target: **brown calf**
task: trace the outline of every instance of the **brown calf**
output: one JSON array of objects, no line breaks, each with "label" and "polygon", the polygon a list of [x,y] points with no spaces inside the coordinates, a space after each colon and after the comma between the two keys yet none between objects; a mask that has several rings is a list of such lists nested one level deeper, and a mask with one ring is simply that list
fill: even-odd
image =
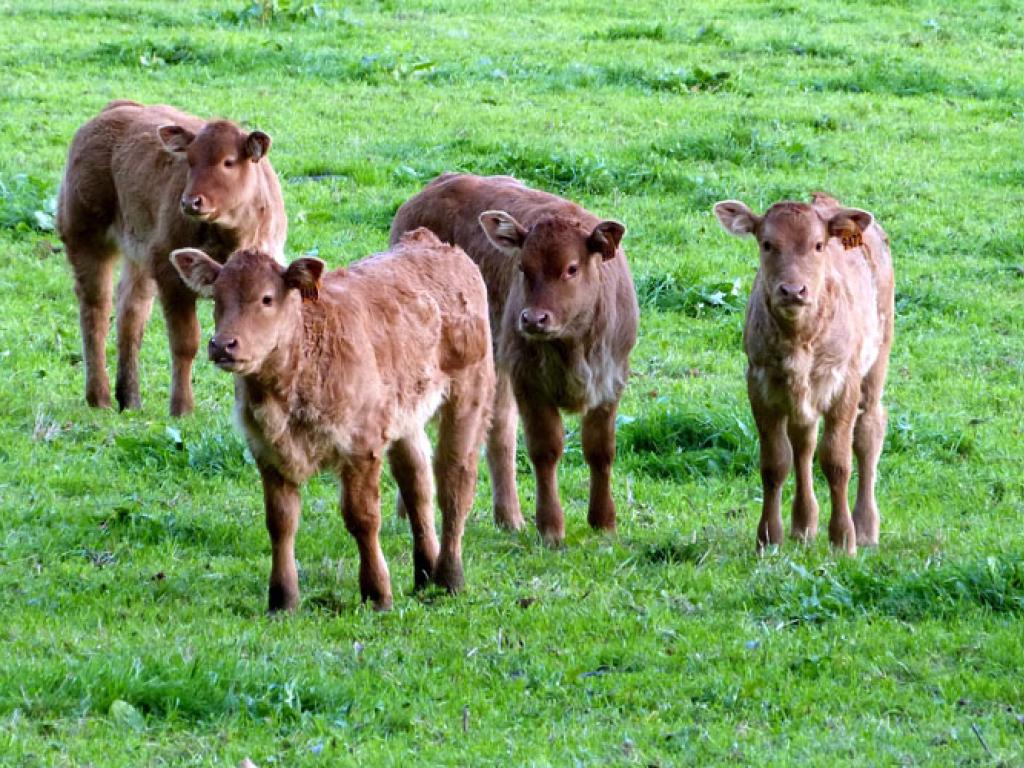
[{"label": "brown calf", "polygon": [[487,451],[492,480],[496,523],[516,530],[523,525],[515,481],[516,405],[522,417],[527,446],[537,481],[536,522],[544,540],[555,545],[564,539],[564,519],[557,488],[557,469],[565,438],[559,409],[582,413],[582,448],[591,473],[588,521],[596,529],[615,530],[615,511],[610,481],[615,449],[615,415],[628,374],[628,358],[637,338],[638,307],[631,276],[620,241],[626,229],[616,221],[603,221],[569,200],[527,187],[511,177],[443,174],[399,208],[391,228],[392,243],[408,230],[425,225],[443,240],[462,246],[479,267],[487,285],[498,378],[494,414]]},{"label": "brown calf", "polygon": [[[760,437],[763,508],[757,536],[758,549],[782,541],[781,488],[795,459],[796,491],[792,509],[792,537],[811,540],[817,533],[818,507],[813,491],[812,462],[818,437],[818,419],[824,415],[824,434],[818,457],[830,488],[832,513],[828,530],[831,544],[852,554],[858,545],[878,544],[879,516],[875,495],[876,470],[884,439],[886,416],[881,403],[893,334],[894,310],[894,280],[888,238],[869,212],[842,207],[834,198],[818,193],[810,204],[783,201],[772,206],[760,217],[739,201],[724,201],[715,205],[714,213],[727,231],[737,236],[754,235],[760,247],[760,264],[748,305],[743,341],[749,361],[747,372],[748,395]],[[856,504],[851,518],[847,496],[851,467],[851,447],[857,458],[859,477]]]},{"label": "brown calf", "polygon": [[[414,542],[414,584],[418,588],[430,579],[454,592],[462,586],[461,540],[476,481],[478,453],[484,436],[494,385],[485,286],[472,263],[460,249],[444,245],[425,229],[408,234],[391,250],[322,276],[323,262],[302,258],[283,268],[267,254],[250,250],[235,253],[223,267],[196,249],[175,250],[170,259],[194,292],[215,298],[216,332],[209,344],[209,356],[219,367],[236,375],[236,413],[262,476],[272,556],[269,596],[270,611],[295,609],[299,596],[293,546],[300,510],[299,485],[320,469],[331,469],[341,478],[343,519],[360,548],[360,593],[380,610],[392,606],[389,572],[379,545],[379,473],[385,452],[408,511]],[[436,410],[441,416],[434,469],[443,522],[440,552],[434,529],[429,468],[430,446],[423,428]]]},{"label": "brown calf", "polygon": [[110,389],[105,367],[105,346],[112,300],[113,271],[118,251],[126,256],[118,288],[117,305],[118,368],[115,393],[121,409],[139,407],[138,354],[155,293],[159,294],[166,320],[173,363],[170,411],[175,416],[194,408],[190,371],[200,340],[194,293],[183,284],[167,258],[172,249],[189,246],[202,248],[221,263],[237,248],[258,248],[282,257],[287,225],[278,179],[266,158],[271,138],[258,130],[248,133],[228,121],[207,122],[167,106],[145,106],[129,101],[115,101],[79,129],[72,142],[59,199],[57,226],[74,273],[84,351],[87,403],[98,408],[110,406]]}]

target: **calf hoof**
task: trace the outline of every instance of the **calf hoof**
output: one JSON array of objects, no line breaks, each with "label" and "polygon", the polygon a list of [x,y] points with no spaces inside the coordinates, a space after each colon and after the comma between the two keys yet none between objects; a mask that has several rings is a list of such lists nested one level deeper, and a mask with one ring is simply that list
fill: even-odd
[{"label": "calf hoof", "polygon": [[861,532],[858,531],[856,538],[856,542],[857,546],[870,547],[878,547],[879,539],[877,532],[873,533]]},{"label": "calf hoof", "polygon": [[544,545],[552,549],[560,549],[564,548],[565,540],[564,530],[556,530],[540,531],[541,538]]},{"label": "calf hoof", "polygon": [[[184,403],[176,403],[172,402],[169,410],[171,417],[181,417],[190,414],[194,409],[194,403],[190,402]],[[134,407],[141,407],[141,402],[139,405]]]},{"label": "calf hoof", "polygon": [[793,526],[790,533],[790,537],[794,540],[809,546],[815,541],[818,532],[816,527],[807,527]]},{"label": "calf hoof", "polygon": [[458,593],[464,586],[464,577],[461,562],[454,560],[442,557],[435,566],[433,578],[435,584],[445,589],[452,594]]},{"label": "calf hoof", "polygon": [[127,394],[117,391],[116,397],[120,411],[131,410],[138,410],[142,408],[142,403],[141,398],[138,393],[131,394]]},{"label": "calf hoof", "polygon": [[509,531],[520,531],[525,525],[525,520],[519,510],[504,510],[496,508],[494,512],[494,518],[496,526],[501,529]]},{"label": "calf hoof", "polygon": [[414,590],[418,591],[426,587],[430,582],[436,566],[435,559],[429,558],[425,555],[420,553],[414,553]]},{"label": "calf hoof", "polygon": [[597,531],[612,533],[616,532],[616,520],[614,512],[610,514],[604,513],[588,513],[588,522],[591,528]]},{"label": "calf hoof", "polygon": [[283,612],[294,612],[297,608],[299,604],[299,595],[297,590],[288,588],[281,585],[270,585],[269,591],[268,612],[272,614]]},{"label": "calf hoof", "polygon": [[96,391],[87,391],[86,396],[86,401],[89,406],[95,408],[101,408],[105,409],[111,407],[111,400],[109,390],[104,389]]}]

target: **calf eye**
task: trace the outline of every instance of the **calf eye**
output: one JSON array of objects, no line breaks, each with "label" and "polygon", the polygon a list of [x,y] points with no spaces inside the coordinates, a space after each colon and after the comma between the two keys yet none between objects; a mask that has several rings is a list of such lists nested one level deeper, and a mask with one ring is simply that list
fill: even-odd
[{"label": "calf eye", "polygon": [[822,252],[824,248],[824,243],[822,242],[817,242],[815,246],[815,250],[818,252]]},{"label": "calf eye", "polygon": [[772,250],[772,245],[770,241],[765,241],[762,243],[762,247],[764,251],[768,252]]},{"label": "calf eye", "polygon": [[230,158],[223,160],[223,164],[225,168],[230,168],[234,167],[235,163],[236,162],[232,159]]},{"label": "calf eye", "polygon": [[273,303],[273,297],[270,295],[265,295],[262,299],[262,305],[270,307]]},{"label": "calf eye", "polygon": [[566,270],[566,276],[569,278],[575,277],[578,273],[579,269],[577,264],[570,264]]}]

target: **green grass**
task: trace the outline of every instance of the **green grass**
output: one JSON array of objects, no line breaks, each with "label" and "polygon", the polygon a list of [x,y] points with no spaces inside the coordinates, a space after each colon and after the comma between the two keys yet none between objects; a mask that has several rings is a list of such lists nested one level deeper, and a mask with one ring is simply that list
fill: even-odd
[{"label": "green grass", "polygon": [[[1024,386],[1024,188],[1021,6],[1013,2],[650,2],[400,2],[11,0],[0,6],[0,403],[0,595],[0,765],[27,766],[256,765],[767,765],[1014,765],[1024,762],[1024,553],[1021,397]],[[231,423],[232,381],[200,360],[196,370],[197,415],[175,422],[166,416],[169,367],[162,319],[153,318],[142,354],[144,410],[126,415],[85,408],[77,312],[68,270],[52,228],[53,199],[73,130],[113,97],[175,104],[200,114],[229,116],[269,132],[290,216],[289,254],[314,250],[335,266],[384,247],[393,211],[433,175],[447,169],[513,174],[624,222],[643,314],[632,379],[620,412],[619,535],[595,536],[585,525],[587,478],[574,419],[560,481],[568,518],[565,550],[546,550],[532,531],[508,536],[491,525],[485,469],[465,540],[467,589],[460,597],[412,593],[410,535],[392,513],[394,484],[385,480],[383,542],[396,591],[395,611],[379,616],[359,605],[356,550],[339,517],[334,481],[318,477],[307,486],[298,548],[304,604],[297,616],[272,621],[263,614],[269,557],[258,478]],[[886,399],[892,418],[881,466],[882,547],[838,560],[823,542],[754,557],[760,494],[756,445],[743,385],[742,312],[756,266],[754,248],[721,233],[709,205],[728,196],[761,207],[822,188],[874,213],[890,233],[897,270],[897,332]],[[534,488],[524,472],[520,496],[531,508]]]}]

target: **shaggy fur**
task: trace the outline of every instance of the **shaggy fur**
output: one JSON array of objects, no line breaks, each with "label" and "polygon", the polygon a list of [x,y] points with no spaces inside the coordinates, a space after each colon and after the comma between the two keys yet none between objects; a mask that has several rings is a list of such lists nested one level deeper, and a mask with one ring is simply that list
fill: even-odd
[{"label": "shaggy fur", "polygon": [[[454,592],[462,586],[461,540],[475,485],[479,452],[495,387],[485,287],[478,272],[462,250],[443,244],[426,229],[407,234],[393,249],[321,276],[322,261],[301,258],[285,269],[267,254],[255,250],[236,252],[223,267],[193,248],[173,252],[174,265],[195,292],[214,296],[216,332],[210,343],[210,359],[236,376],[236,414],[262,475],[273,556],[269,595],[270,610],[293,609],[299,601],[293,541],[299,518],[299,486],[318,470],[332,470],[342,482],[342,514],[359,547],[361,595],[381,610],[392,606],[390,579],[380,546],[379,471],[386,454],[410,519],[414,543],[414,583],[419,588],[430,579]],[[440,548],[434,530],[426,423],[439,413],[438,442],[434,467],[443,524]]]},{"label": "shaggy fur", "polygon": [[184,285],[166,257],[173,249],[187,246],[200,247],[221,263],[238,248],[255,247],[282,256],[287,224],[278,181],[266,155],[271,139],[259,131],[247,133],[228,121],[208,122],[166,106],[145,106],[129,101],[115,101],[79,129],[72,142],[59,198],[57,226],[74,274],[84,351],[87,403],[98,408],[110,406],[110,391],[105,365],[105,345],[112,302],[113,272],[118,251],[126,256],[117,296],[118,369],[115,394],[120,408],[139,408],[138,353],[155,294],[159,295],[166,320],[173,363],[170,410],[173,416],[187,413],[194,405],[191,382],[192,363],[198,348],[200,332],[195,311],[195,294]]},{"label": "shaggy fur", "polygon": [[[734,235],[754,235],[761,249],[761,262],[748,305],[744,337],[748,362],[748,393],[761,442],[761,470],[764,489],[763,508],[757,536],[758,549],[782,540],[781,489],[795,458],[796,488],[792,511],[792,536],[802,540],[812,539],[817,533],[818,509],[813,490],[812,465],[822,415],[826,424],[818,456],[830,488],[832,508],[829,530],[831,544],[852,554],[858,546],[878,543],[879,516],[875,494],[876,469],[884,438],[886,415],[881,403],[893,334],[894,312],[894,280],[888,238],[868,212],[844,208],[834,198],[818,193],[811,204],[781,201],[759,217],[738,201],[718,202],[714,211],[725,229]],[[857,500],[851,517],[846,490],[851,472],[851,447],[857,457],[859,473]]]},{"label": "shaggy fur", "polygon": [[527,187],[511,177],[443,174],[400,208],[390,229],[392,242],[414,227],[427,226],[443,240],[460,245],[479,266],[487,286],[498,379],[493,424],[487,442],[497,524],[514,529],[523,525],[515,481],[516,409],[521,413],[528,449],[537,479],[537,525],[546,542],[559,543],[564,539],[564,520],[557,487],[557,465],[563,450],[564,434],[560,411],[582,412],[582,445],[591,473],[588,519],[593,528],[614,530],[615,510],[610,487],[611,467],[615,454],[615,415],[628,375],[628,357],[635,343],[639,312],[630,270],[619,244],[625,229],[619,222],[603,221],[571,201]]}]

